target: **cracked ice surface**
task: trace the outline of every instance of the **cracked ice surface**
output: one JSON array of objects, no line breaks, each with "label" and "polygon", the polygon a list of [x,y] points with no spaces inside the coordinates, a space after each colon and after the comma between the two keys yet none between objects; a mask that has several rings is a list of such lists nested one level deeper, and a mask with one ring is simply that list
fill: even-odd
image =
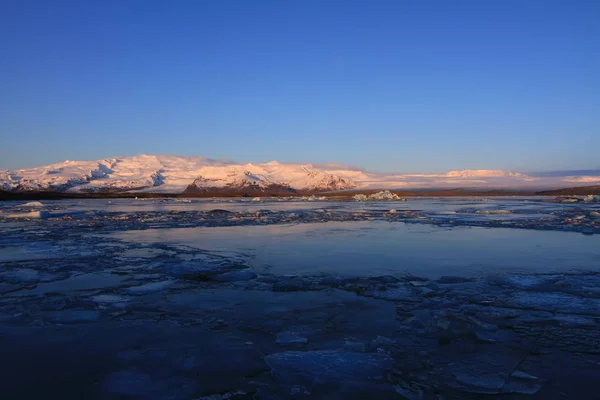
[{"label": "cracked ice surface", "polygon": [[[113,200],[109,206],[105,200],[44,202],[41,206],[0,203],[0,338],[3,362],[11,369],[0,377],[4,399],[41,398],[161,399],[394,398],[496,398],[587,399],[595,394],[600,370],[600,246],[597,222],[600,205],[593,202],[558,203],[541,199],[492,199],[485,201],[470,199],[411,199],[406,202],[303,201],[262,199],[258,202],[234,200]],[[4,218],[5,213],[30,213],[32,208],[50,213],[49,218]]]}]

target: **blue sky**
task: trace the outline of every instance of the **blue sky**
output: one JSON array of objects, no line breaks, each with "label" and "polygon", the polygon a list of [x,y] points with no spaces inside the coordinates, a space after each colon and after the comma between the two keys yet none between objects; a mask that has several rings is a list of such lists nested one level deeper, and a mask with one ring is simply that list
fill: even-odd
[{"label": "blue sky", "polygon": [[524,171],[600,168],[600,1],[511,0],[435,1],[190,0],[162,1],[147,0],[63,1],[3,0],[0,9],[0,168],[23,168],[71,159],[92,159],[144,153],[195,155],[243,161],[332,162],[356,165],[375,171],[434,172],[466,168],[510,169]]}]

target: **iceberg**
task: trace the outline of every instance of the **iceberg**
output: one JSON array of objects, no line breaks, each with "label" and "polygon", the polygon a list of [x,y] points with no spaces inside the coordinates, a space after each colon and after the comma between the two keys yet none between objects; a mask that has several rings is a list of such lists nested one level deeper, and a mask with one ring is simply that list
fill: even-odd
[{"label": "iceberg", "polygon": [[393,193],[387,190],[368,195],[361,194],[357,194],[352,198],[356,201],[385,201],[390,200],[407,201],[406,199],[402,198],[396,194]]}]

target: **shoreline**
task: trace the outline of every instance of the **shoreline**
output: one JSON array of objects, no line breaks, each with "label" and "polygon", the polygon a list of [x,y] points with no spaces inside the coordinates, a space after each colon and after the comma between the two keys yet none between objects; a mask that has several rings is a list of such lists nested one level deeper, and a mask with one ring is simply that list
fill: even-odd
[{"label": "shoreline", "polygon": [[436,189],[408,189],[400,190],[378,189],[352,190],[340,192],[298,192],[286,194],[266,192],[262,193],[231,192],[219,191],[214,192],[192,193],[120,192],[72,193],[52,191],[28,191],[16,192],[0,191],[0,201],[15,200],[50,200],[73,199],[88,199],[149,198],[239,198],[258,197],[262,198],[277,197],[300,197],[313,195],[333,200],[344,200],[349,199],[358,194],[368,195],[387,190],[401,197],[409,198],[414,197],[490,197],[513,196],[565,196],[600,195],[600,186],[589,186],[544,190],[476,189],[472,188]]}]

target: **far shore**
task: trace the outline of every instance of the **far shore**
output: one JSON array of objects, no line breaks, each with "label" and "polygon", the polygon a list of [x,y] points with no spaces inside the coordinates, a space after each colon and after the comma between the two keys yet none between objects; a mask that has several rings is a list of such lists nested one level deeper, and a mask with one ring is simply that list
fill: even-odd
[{"label": "far shore", "polygon": [[[221,190],[213,192],[209,191],[197,193],[159,193],[137,192],[112,192],[78,193],[47,191],[26,191],[16,192],[0,191],[0,200],[49,200],[72,199],[84,199],[153,198],[204,198],[283,197],[299,197],[312,195],[333,200],[348,200],[357,194],[369,195],[388,189],[370,189],[366,190],[353,190],[333,192],[279,192],[271,193],[267,191],[263,192],[225,191]],[[600,195],[600,185],[588,186],[546,190],[518,189],[461,188],[447,189],[410,189],[398,190],[392,189],[389,191],[403,198],[420,197],[487,197],[510,196],[569,196]]]}]

